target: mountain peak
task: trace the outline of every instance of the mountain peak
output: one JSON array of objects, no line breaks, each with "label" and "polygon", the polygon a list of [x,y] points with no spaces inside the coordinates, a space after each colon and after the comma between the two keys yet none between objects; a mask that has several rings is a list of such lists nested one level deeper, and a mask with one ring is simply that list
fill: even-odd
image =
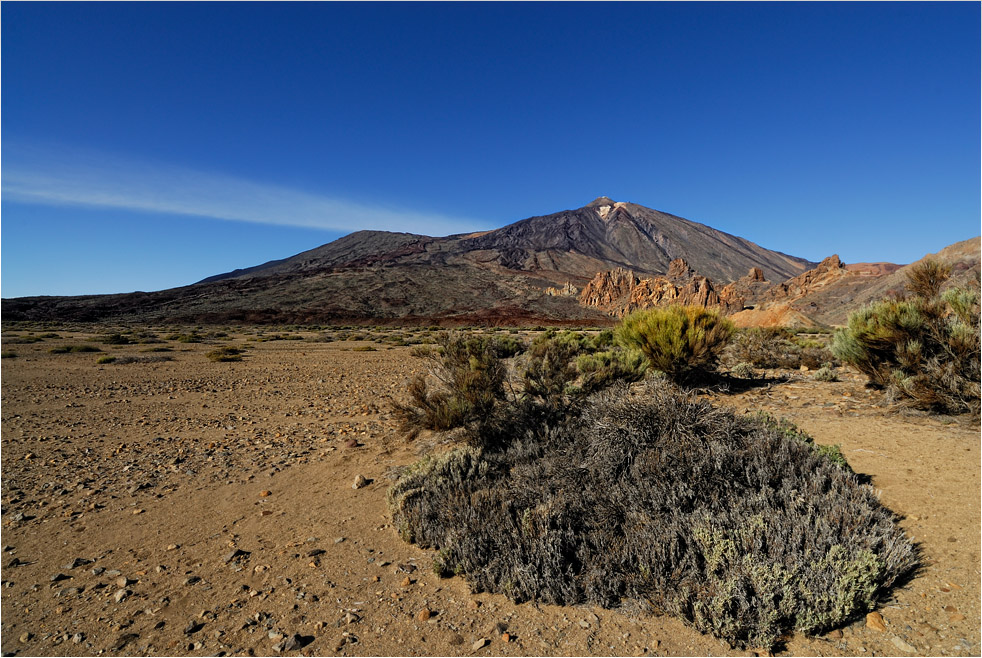
[{"label": "mountain peak", "polygon": [[587,205],[586,208],[591,208],[605,206],[613,206],[615,202],[607,196],[600,196]]}]

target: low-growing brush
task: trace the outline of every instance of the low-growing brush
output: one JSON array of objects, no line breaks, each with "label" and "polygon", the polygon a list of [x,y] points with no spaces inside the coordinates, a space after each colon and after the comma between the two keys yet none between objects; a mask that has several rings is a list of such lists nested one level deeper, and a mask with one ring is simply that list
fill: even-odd
[{"label": "low-growing brush", "polygon": [[404,539],[435,550],[434,569],[443,576],[463,575],[475,591],[501,592],[516,601],[532,600],[561,605],[588,603],[612,607],[629,598],[679,618],[734,645],[771,648],[788,632],[821,633],[865,614],[896,583],[911,575],[917,567],[917,551],[871,487],[863,483],[827,449],[821,449],[789,424],[766,417],[738,416],[685,393],[663,380],[653,380],[637,392],[618,385],[590,397],[580,413],[552,414],[534,402],[496,410],[490,418],[469,428],[468,444],[442,455],[427,457],[404,473],[388,493],[393,522]]},{"label": "low-growing brush", "polygon": [[882,300],[850,315],[847,328],[835,333],[832,345],[833,354],[866,375],[871,386],[885,390],[890,398],[916,408],[951,413],[978,412],[980,400],[980,354],[979,293],[975,290],[952,288],[941,294],[941,287],[950,274],[950,267],[929,260],[911,268],[908,273],[907,289],[913,296]]}]

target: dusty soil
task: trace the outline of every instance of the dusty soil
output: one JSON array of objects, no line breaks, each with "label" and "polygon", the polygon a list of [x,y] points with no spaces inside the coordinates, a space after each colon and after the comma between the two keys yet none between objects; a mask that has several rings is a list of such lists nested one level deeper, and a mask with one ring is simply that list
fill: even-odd
[{"label": "dusty soil", "polygon": [[[671,618],[646,614],[629,606],[618,610],[514,604],[501,595],[472,594],[463,578],[441,579],[431,571],[432,553],[402,542],[390,524],[384,496],[396,469],[417,459],[426,442],[408,445],[398,438],[386,404],[424,364],[405,347],[374,346],[377,351],[353,351],[370,343],[287,341],[248,343],[242,335],[222,344],[250,345],[242,362],[212,362],[204,356],[217,345],[168,342],[170,361],[97,364],[100,353],[49,354],[51,347],[78,344],[99,332],[93,330],[32,344],[5,344],[2,368],[2,648],[4,655],[334,655],[746,655]],[[862,386],[862,378],[843,369],[841,382],[822,384],[799,372],[788,381],[738,394],[713,394],[714,401],[741,410],[766,410],[789,418],[822,443],[838,443],[856,471],[870,476],[887,506],[904,516],[903,525],[922,545],[927,568],[882,605],[883,631],[867,626],[865,618],[819,638],[791,637],[781,653],[789,655],[980,655],[980,434],[977,420],[902,414],[886,408]],[[147,358],[146,345],[101,346],[104,354]],[[367,487],[352,488],[358,475],[368,479]]]}]

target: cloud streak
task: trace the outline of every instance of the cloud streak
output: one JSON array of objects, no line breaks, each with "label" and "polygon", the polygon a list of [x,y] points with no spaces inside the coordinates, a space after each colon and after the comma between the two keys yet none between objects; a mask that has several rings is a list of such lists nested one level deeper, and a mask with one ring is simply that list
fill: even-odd
[{"label": "cloud streak", "polygon": [[92,152],[58,150],[7,145],[4,149],[2,180],[3,199],[22,203],[61,206],[71,205],[193,216],[226,220],[347,232],[363,229],[413,232],[437,236],[476,230],[480,227],[472,220],[371,205],[189,168],[110,157]]}]

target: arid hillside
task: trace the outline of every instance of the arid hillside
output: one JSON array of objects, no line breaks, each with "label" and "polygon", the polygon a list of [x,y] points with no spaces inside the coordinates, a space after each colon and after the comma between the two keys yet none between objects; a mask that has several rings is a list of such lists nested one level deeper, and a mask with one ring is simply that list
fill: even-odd
[{"label": "arid hillside", "polygon": [[[440,238],[363,230],[293,257],[210,277],[194,285],[155,292],[61,298],[41,297],[2,300],[4,317],[11,320],[199,322],[212,323],[235,322],[297,324],[360,323],[533,325],[542,323],[588,325],[610,323],[607,313],[578,303],[575,293],[598,273],[620,267],[651,275],[666,274],[673,259],[683,257],[696,271],[721,283],[732,282],[756,266],[771,280],[780,281],[805,271],[813,263],[773,251],[695,222],[630,203],[615,202],[603,196],[583,208],[523,220],[493,231]],[[572,294],[552,294],[563,289]]]}]

